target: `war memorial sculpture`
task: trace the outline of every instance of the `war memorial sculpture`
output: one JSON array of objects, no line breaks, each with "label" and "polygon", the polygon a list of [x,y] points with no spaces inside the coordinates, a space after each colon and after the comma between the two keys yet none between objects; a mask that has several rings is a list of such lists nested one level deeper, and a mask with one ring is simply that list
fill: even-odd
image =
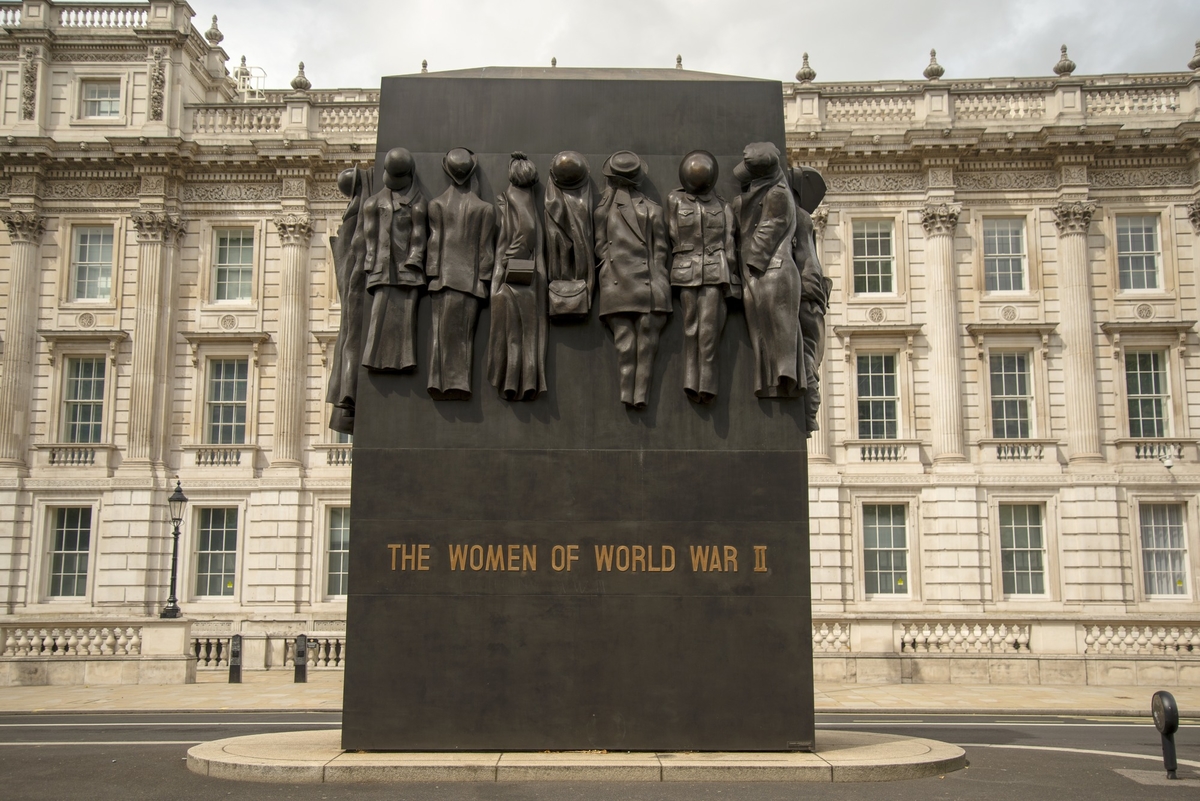
[{"label": "war memorial sculpture", "polygon": [[814,171],[788,170],[781,154],[784,131],[776,82],[675,71],[488,69],[383,79],[376,172],[348,169],[338,183],[350,200],[333,246],[343,311],[328,395],[335,406],[331,427],[356,434],[348,640],[372,643],[373,658],[348,662],[342,746],[366,750],[810,750],[813,746],[806,439],[814,427],[827,288],[815,251],[811,218],[825,185]]}]

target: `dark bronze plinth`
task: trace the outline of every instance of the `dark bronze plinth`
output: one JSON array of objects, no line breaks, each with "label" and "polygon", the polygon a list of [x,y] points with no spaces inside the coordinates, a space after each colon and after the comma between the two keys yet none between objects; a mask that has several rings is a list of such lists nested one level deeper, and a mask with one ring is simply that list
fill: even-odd
[{"label": "dark bronze plinth", "polygon": [[[471,398],[453,403],[433,401],[428,393],[431,308],[426,296],[417,310],[418,366],[412,374],[360,373],[356,415],[343,746],[363,750],[787,750],[813,747],[813,713],[807,483],[803,400],[758,399],[746,321],[739,304],[732,304],[719,349],[719,383],[712,403],[695,404],[685,392],[683,316],[677,296],[659,344],[646,408],[621,403],[616,351],[594,303],[587,318],[551,324],[545,359],[546,392],[516,404],[486,386],[485,364],[491,311],[485,306],[475,329]],[[603,187],[599,167],[618,150],[633,150],[649,167],[641,191],[660,206],[678,185],[679,160],[692,150],[706,149],[721,163],[717,192],[730,200],[740,192],[732,172],[749,142],[785,143],[779,84],[677,71],[487,70],[384,79],[377,156],[398,145],[412,152],[425,197],[438,197],[449,185],[440,163],[449,149],[465,146],[477,155],[482,198],[491,201],[507,187],[511,152],[521,150],[547,175],[555,153],[578,150],[594,168],[597,197]]]}]

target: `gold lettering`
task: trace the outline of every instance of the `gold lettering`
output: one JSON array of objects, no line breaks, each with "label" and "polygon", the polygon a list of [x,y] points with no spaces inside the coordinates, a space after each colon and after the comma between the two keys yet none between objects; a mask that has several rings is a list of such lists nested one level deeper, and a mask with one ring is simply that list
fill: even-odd
[{"label": "gold lettering", "polygon": [[428,564],[429,556],[428,551],[431,546],[427,544],[422,544],[418,546],[417,569],[419,571],[429,571],[430,569]]},{"label": "gold lettering", "polygon": [[722,571],[722,566],[720,558],[720,548],[717,546],[712,546],[710,552],[710,562],[708,568],[709,572],[718,572]]},{"label": "gold lettering", "polygon": [[400,559],[401,565],[401,570],[416,570],[416,565],[417,549],[416,545],[403,545],[401,549]]},{"label": "gold lettering", "polygon": [[520,546],[515,544],[510,544],[507,550],[507,561],[506,570],[516,572],[520,570],[519,564],[520,554]]},{"label": "gold lettering", "polygon": [[457,570],[461,571],[466,569],[467,549],[466,545],[448,545],[451,569],[451,571]]},{"label": "gold lettering", "polygon": [[561,545],[556,545],[552,547],[551,556],[551,566],[553,571],[560,572],[566,569],[567,565],[566,554],[566,549]]},{"label": "gold lettering", "polygon": [[[615,565],[617,570],[621,572],[628,572],[630,565],[630,550],[628,546],[622,545],[616,547],[615,556]],[[622,566],[622,556],[624,556],[624,566]]]},{"label": "gold lettering", "polygon": [[755,562],[754,572],[760,572],[758,573],[768,572],[766,561],[767,546],[763,545],[753,545]]},{"label": "gold lettering", "polygon": [[614,547],[610,545],[606,546],[598,546],[594,546],[596,555],[597,571],[611,571],[613,559]]},{"label": "gold lettering", "polygon": [[662,546],[662,572],[672,572],[675,568],[675,550],[672,546],[666,545],[668,546]]},{"label": "gold lettering", "polygon": [[634,545],[632,548],[632,561],[631,566],[632,570],[636,572],[640,562],[642,572],[647,572],[646,561],[646,547],[639,545]]},{"label": "gold lettering", "polygon": [[578,551],[580,546],[576,545],[569,545],[567,548],[567,569],[569,573],[571,570],[571,564],[579,560]]},{"label": "gold lettering", "polygon": [[692,564],[694,572],[704,572],[709,569],[708,546],[689,546]]},{"label": "gold lettering", "polygon": [[528,546],[522,546],[522,570],[536,571],[537,549],[537,545]]},{"label": "gold lettering", "polygon": [[492,571],[502,571],[505,569],[504,562],[504,550],[503,546],[497,545],[489,545],[487,549],[487,556],[485,570]]},{"label": "gold lettering", "polygon": [[646,548],[647,556],[647,572],[661,572],[661,562],[659,566],[655,566],[653,560],[653,546],[649,546]]},{"label": "gold lettering", "polygon": [[728,545],[724,546],[724,566],[723,570],[727,572],[738,572],[737,558],[738,554],[736,547]]},{"label": "gold lettering", "polygon": [[480,545],[472,545],[470,548],[470,566],[472,570],[477,571],[482,570],[484,565],[483,552],[483,547]]},{"label": "gold lettering", "polygon": [[389,544],[388,547],[391,553],[391,570],[394,571],[397,569],[396,562],[396,551],[402,549],[403,545],[393,544]]}]

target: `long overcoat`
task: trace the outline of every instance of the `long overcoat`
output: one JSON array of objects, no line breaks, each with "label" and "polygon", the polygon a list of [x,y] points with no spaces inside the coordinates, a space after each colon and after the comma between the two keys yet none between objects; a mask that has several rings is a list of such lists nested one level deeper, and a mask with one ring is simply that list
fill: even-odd
[{"label": "long overcoat", "polygon": [[664,212],[661,207],[638,192],[617,191],[609,202],[602,201],[595,214],[596,255],[600,265],[598,276],[599,316],[621,313],[670,313],[672,309],[670,283],[667,265],[669,246]]}]

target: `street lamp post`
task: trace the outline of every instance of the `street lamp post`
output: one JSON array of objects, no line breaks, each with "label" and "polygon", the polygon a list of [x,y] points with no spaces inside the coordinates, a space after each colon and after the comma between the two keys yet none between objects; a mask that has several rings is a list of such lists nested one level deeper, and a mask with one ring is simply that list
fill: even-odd
[{"label": "street lamp post", "polygon": [[177,574],[180,526],[183,520],[184,508],[188,500],[183,493],[180,482],[178,479],[176,487],[168,501],[173,529],[173,545],[171,563],[170,586],[170,593],[166,606],[160,614],[160,618],[167,619],[181,618],[182,613],[177,601]]}]

